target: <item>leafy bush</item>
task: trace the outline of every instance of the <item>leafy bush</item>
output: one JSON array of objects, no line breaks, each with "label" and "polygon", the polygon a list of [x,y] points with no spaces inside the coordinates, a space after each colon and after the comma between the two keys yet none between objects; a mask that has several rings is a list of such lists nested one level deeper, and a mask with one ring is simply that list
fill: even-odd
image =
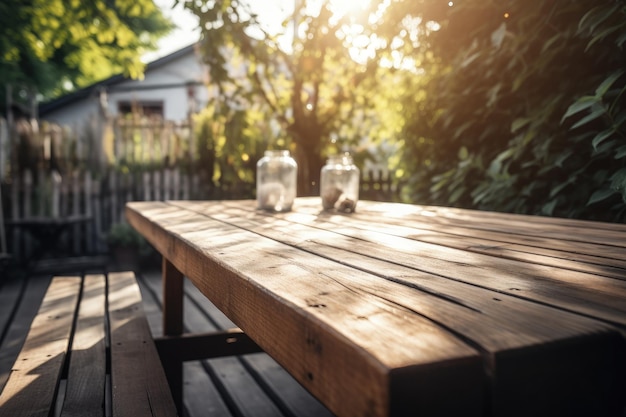
[{"label": "leafy bush", "polygon": [[431,51],[426,102],[416,104],[413,96],[406,99],[405,153],[403,161],[407,171],[412,173],[410,198],[415,202],[477,208],[483,209],[624,222],[626,218],[626,110],[624,93],[626,85],[624,44],[626,40],[626,7],[623,2],[584,0],[530,1],[513,0],[504,2],[454,2],[440,21],[441,29],[431,34],[421,47]]},{"label": "leafy bush", "polygon": [[111,227],[107,235],[107,244],[111,247],[144,248],[148,245],[147,241],[131,226],[126,223],[117,223]]}]

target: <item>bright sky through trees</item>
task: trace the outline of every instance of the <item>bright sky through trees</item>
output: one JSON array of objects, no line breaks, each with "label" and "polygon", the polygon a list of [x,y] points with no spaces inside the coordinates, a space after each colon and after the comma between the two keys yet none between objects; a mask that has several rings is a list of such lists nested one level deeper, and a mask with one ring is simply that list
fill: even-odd
[{"label": "bright sky through trees", "polygon": [[[159,50],[145,55],[143,61],[148,62],[173,52],[198,40],[199,36],[198,18],[189,11],[184,9],[182,2],[172,9],[174,0],[155,0],[155,4],[160,7],[164,15],[168,17],[176,24],[177,28],[169,35],[159,40]],[[260,16],[263,21],[263,28],[270,33],[275,33],[281,29],[281,25],[284,19],[293,13],[294,7],[299,0],[265,0],[261,1],[250,1],[250,10]],[[369,4],[371,0],[332,0],[331,5],[334,15],[338,17],[363,11]],[[319,10],[321,1],[317,0],[308,0],[310,10]],[[288,49],[292,39],[285,39],[283,45]],[[292,30],[287,32],[287,37],[291,38]]]}]

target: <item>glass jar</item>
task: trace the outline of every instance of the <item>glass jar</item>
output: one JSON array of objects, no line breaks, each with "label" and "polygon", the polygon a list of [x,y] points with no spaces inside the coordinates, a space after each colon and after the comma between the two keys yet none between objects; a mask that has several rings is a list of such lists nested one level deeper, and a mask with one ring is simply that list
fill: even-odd
[{"label": "glass jar", "polygon": [[296,196],[297,180],[297,163],[290,155],[289,150],[269,150],[264,152],[264,157],[259,160],[257,164],[257,206],[261,209],[273,211],[282,212],[291,210],[294,201]]},{"label": "glass jar", "polygon": [[343,154],[331,156],[327,160],[326,165],[322,167],[320,178],[320,193],[324,210],[331,210],[335,209],[341,212],[350,213],[355,211],[359,193],[359,184],[360,174],[359,170],[354,164],[352,158],[348,152]]}]

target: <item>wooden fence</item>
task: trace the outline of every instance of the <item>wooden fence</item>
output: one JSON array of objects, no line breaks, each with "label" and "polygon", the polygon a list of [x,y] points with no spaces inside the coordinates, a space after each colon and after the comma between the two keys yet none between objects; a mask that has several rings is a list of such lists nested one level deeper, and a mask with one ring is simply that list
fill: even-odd
[{"label": "wooden fence", "polygon": [[[43,242],[38,242],[31,231],[20,225],[25,221],[36,219],[44,224],[46,219],[51,224],[67,221],[67,228],[60,237],[54,249],[63,251],[64,256],[81,256],[107,253],[107,233],[113,225],[124,222],[124,205],[130,201],[146,201],[210,199],[232,199],[255,198],[252,184],[225,185],[221,188],[203,183],[198,176],[183,172],[178,168],[163,168],[150,171],[121,173],[112,171],[105,177],[96,180],[88,171],[76,171],[64,176],[55,171],[46,176],[39,173],[40,182],[34,183],[34,174],[26,170],[22,176],[4,184],[2,190],[8,252],[17,260],[28,260]],[[361,180],[361,195],[362,199],[394,200],[397,192],[390,177],[379,172],[367,172]],[[79,217],[83,221],[71,222]]]},{"label": "wooden fence", "polygon": [[[37,251],[41,243],[28,225],[35,219],[42,225],[66,225],[55,249],[62,249],[66,255],[85,255],[107,253],[106,236],[112,226],[124,221],[123,210],[127,201],[155,201],[173,199],[233,199],[254,198],[254,184],[249,181],[241,181],[234,175],[222,176],[217,180],[202,172],[195,155],[191,120],[180,123],[126,119],[90,120],[85,125],[71,129],[23,120],[12,126],[0,118],[0,181],[1,209],[0,236],[3,244],[0,252],[9,252],[17,260],[27,260]],[[399,190],[389,172],[363,172],[361,183],[361,198],[376,200],[398,200]]]}]

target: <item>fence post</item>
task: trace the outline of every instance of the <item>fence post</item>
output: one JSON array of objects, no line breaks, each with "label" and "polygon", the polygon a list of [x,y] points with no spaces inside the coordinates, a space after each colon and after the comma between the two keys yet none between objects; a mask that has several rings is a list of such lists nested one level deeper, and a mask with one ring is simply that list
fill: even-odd
[{"label": "fence post", "polygon": [[122,175],[123,195],[124,196],[119,207],[120,219],[124,219],[124,209],[126,202],[133,200],[133,189],[132,189],[134,182],[133,173],[131,172]]},{"label": "fence post", "polygon": [[59,173],[55,169],[51,173],[52,198],[51,217],[54,218],[60,218],[60,198],[62,183],[62,179]]},{"label": "fence post", "polygon": [[152,174],[153,174],[154,196],[154,200],[157,201],[162,201],[161,198],[161,173],[159,170],[155,170]]},{"label": "fence post", "polygon": [[169,200],[171,199],[170,194],[172,182],[172,173],[170,168],[166,167],[163,171],[163,200]]},{"label": "fence post", "polygon": [[181,198],[180,193],[181,184],[180,183],[181,178],[180,175],[180,170],[177,166],[176,168],[174,168],[172,173],[173,181],[173,199],[177,200]]},{"label": "fence post", "polygon": [[[23,217],[26,218],[32,216],[32,211],[33,177],[32,173],[29,169],[24,172],[23,185],[23,196],[24,200],[23,213]],[[27,233],[23,233],[19,232],[18,235],[19,237],[23,237],[24,245],[24,256],[29,257],[32,252],[32,239]]]},{"label": "fence post", "polygon": [[102,206],[104,201],[104,199],[101,194],[102,185],[101,181],[96,181],[92,183],[93,187],[93,193],[90,197],[96,204],[93,205],[93,213],[95,221],[94,224],[95,244],[95,248],[97,252],[101,252],[104,248],[103,247],[104,240],[103,233],[103,210]]},{"label": "fence post", "polygon": [[[17,175],[15,175],[12,183],[11,194],[11,211],[13,220],[17,220],[21,217],[20,202],[20,195],[22,191],[22,183],[21,178]],[[17,260],[21,258],[21,249],[20,245],[21,241],[20,236],[20,231],[18,227],[14,227],[12,231],[12,242],[13,252]]]},{"label": "fence post", "polygon": [[8,159],[6,155],[10,151],[10,147],[8,145],[10,142],[10,135],[7,121],[0,117],[0,184],[4,181]]},{"label": "fence post", "polygon": [[[80,176],[78,170],[74,170],[71,175],[72,195],[72,215],[76,216],[80,216],[81,191]],[[73,226],[73,247],[72,249],[74,254],[80,253],[80,249],[82,240],[81,231],[81,225],[82,224],[78,223]]]},{"label": "fence post", "polygon": [[92,199],[92,178],[89,171],[85,169],[83,184],[82,197],[85,209],[85,215],[88,219],[85,229],[85,240],[87,251],[90,254],[94,253],[94,248],[95,244],[94,239],[94,217]]},{"label": "fence post", "polygon": [[189,200],[190,198],[190,177],[189,173],[183,173],[182,176],[182,199],[185,200]]},{"label": "fence post", "polygon": [[146,201],[150,201],[150,185],[151,187],[150,180],[150,174],[147,170],[146,172],[143,172],[143,200]]},{"label": "fence post", "polygon": [[111,170],[108,177],[109,185],[108,189],[110,194],[109,199],[110,197],[110,215],[111,219],[109,227],[117,223],[118,222],[117,215],[118,186],[117,181],[117,174],[115,171]]}]

